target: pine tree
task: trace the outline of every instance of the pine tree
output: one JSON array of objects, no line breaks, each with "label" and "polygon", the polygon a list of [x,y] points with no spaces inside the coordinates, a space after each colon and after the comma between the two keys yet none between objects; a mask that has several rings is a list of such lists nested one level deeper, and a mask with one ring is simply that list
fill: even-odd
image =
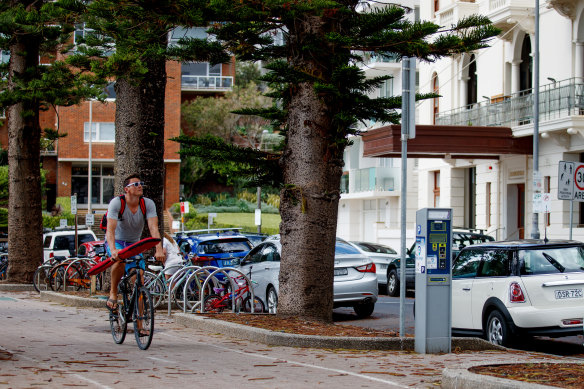
[{"label": "pine tree", "polygon": [[220,44],[201,39],[182,38],[177,45],[169,45],[169,34],[177,27],[206,26],[211,15],[206,9],[206,2],[199,0],[174,1],[170,0],[147,1],[135,0],[96,0],[89,3],[86,11],[85,26],[90,32],[72,62],[80,68],[90,69],[100,76],[115,79],[116,104],[115,127],[115,191],[121,193],[124,177],[137,172],[147,184],[145,194],[155,202],[161,227],[162,221],[164,182],[164,135],[165,91],[167,78],[166,67],[169,60],[188,60],[218,63],[228,62],[230,58],[223,51]]},{"label": "pine tree", "polygon": [[[8,219],[10,263],[8,271],[8,280],[19,283],[30,283],[36,268],[43,259],[42,236],[40,149],[41,133],[45,138],[58,137],[58,129],[41,129],[39,118],[40,112],[52,109],[58,105],[68,106],[77,103],[86,96],[97,96],[99,80],[90,75],[73,71],[65,62],[54,60],[57,53],[65,47],[71,36],[80,6],[79,2],[72,0],[47,1],[29,0],[0,2],[0,49],[10,51],[10,62],[0,66],[0,109],[6,109],[9,135],[8,155],[9,163],[9,206]],[[39,64],[40,56],[51,61],[50,66]]]},{"label": "pine tree", "polygon": [[[398,5],[363,13],[356,12],[360,0],[213,0],[213,4],[227,22],[216,25],[216,33],[241,60],[256,60],[271,61],[265,78],[275,91],[271,95],[280,99],[280,104],[270,109],[247,111],[272,120],[275,126],[280,126],[285,137],[282,154],[268,156],[244,150],[248,158],[256,158],[247,165],[249,175],[255,179],[277,179],[278,173],[267,173],[258,169],[277,169],[282,173],[280,210],[282,221],[280,227],[282,247],[278,316],[296,316],[327,321],[332,321],[333,294],[333,270],[337,217],[343,161],[343,152],[348,143],[348,135],[356,133],[355,126],[358,121],[370,119],[388,123],[398,123],[401,97],[371,99],[366,95],[389,77],[367,79],[357,66],[364,52],[390,53],[400,56],[414,56],[424,61],[432,61],[441,57],[485,47],[487,41],[499,33],[486,18],[479,16],[470,17],[449,28],[442,28],[430,22],[409,22],[404,17],[406,10]],[[217,140],[181,138],[186,153],[193,153],[205,158],[225,158],[212,149]],[[230,155],[235,155],[238,150],[229,150]],[[281,42],[272,38],[282,36]],[[217,149],[226,148],[217,144]]]}]

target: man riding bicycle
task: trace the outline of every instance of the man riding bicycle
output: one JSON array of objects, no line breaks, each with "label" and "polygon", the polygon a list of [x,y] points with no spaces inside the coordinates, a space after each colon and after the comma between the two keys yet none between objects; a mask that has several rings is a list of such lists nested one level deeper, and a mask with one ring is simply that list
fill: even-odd
[{"label": "man riding bicycle", "polygon": [[[123,196],[118,196],[111,200],[108,206],[107,217],[106,244],[107,252],[114,262],[111,271],[111,286],[107,306],[112,311],[117,310],[118,292],[118,285],[125,271],[138,266],[144,271],[145,266],[143,260],[127,264],[119,260],[118,253],[121,249],[139,241],[146,221],[152,237],[160,239],[155,203],[151,199],[143,197],[143,189],[144,185],[138,174],[132,174],[125,179],[123,185],[125,192]],[[155,259],[162,262],[164,257],[162,242],[156,245]]]}]

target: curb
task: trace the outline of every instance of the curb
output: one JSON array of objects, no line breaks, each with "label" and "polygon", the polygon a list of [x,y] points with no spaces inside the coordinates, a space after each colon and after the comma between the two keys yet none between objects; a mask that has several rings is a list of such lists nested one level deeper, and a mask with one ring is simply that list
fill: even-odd
[{"label": "curb", "polygon": [[10,292],[21,291],[35,291],[34,286],[31,284],[14,284],[0,283],[0,291],[6,291]]},{"label": "curb", "polygon": [[[484,363],[474,363],[472,364],[464,365],[459,368],[445,368],[442,373],[441,388],[446,389],[474,388],[489,389],[541,389],[558,388],[553,386],[543,385],[485,375],[470,372],[469,369],[475,366],[484,366]],[[534,360],[529,362],[535,364],[545,362],[542,360]],[[562,361],[556,361],[545,360],[546,363],[562,363]],[[492,365],[498,365],[495,363]]]},{"label": "curb", "polygon": [[98,308],[105,308],[105,299],[94,297],[96,298],[73,296],[51,291],[41,291],[40,296],[41,301],[49,301],[71,306],[83,307]]}]

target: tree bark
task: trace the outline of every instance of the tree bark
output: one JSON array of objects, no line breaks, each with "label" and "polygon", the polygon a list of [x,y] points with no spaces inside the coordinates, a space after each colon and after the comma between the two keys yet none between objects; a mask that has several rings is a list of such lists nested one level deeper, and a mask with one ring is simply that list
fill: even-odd
[{"label": "tree bark", "polygon": [[138,173],[146,185],[144,189],[144,195],[155,201],[161,233],[163,224],[164,162],[164,124],[166,73],[166,59],[151,59],[146,62],[149,70],[144,77],[138,80],[134,79],[118,78],[115,87],[116,94],[115,137],[115,187],[118,193],[123,193],[122,187],[124,178],[133,173]]},{"label": "tree bark", "polygon": [[[298,316],[321,321],[332,321],[334,257],[343,150],[335,147],[332,120],[336,108],[327,104],[327,99],[317,95],[312,82],[303,82],[294,85],[287,117],[288,140],[281,160],[284,178],[284,188],[281,192],[280,212],[282,219],[280,227],[282,248],[282,256],[279,281],[281,291],[278,309],[278,316]],[[330,80],[331,60],[320,53],[329,53],[331,49],[324,49],[312,56],[293,54],[288,59],[294,68],[325,80]],[[307,16],[290,27],[290,48],[300,48],[305,39],[314,41],[314,37],[322,36],[331,26],[324,23],[321,17]]]},{"label": "tree bark", "polygon": [[[8,237],[9,257],[8,280],[15,283],[31,283],[35,269],[43,262],[42,231],[41,179],[40,170],[40,141],[41,131],[39,119],[39,101],[34,101],[26,103],[19,103],[11,106],[8,110],[8,130],[9,188]],[[24,72],[39,66],[39,55],[40,39],[24,34],[18,37],[16,42],[10,46],[9,87],[10,91],[15,88],[14,76],[29,77]]]}]

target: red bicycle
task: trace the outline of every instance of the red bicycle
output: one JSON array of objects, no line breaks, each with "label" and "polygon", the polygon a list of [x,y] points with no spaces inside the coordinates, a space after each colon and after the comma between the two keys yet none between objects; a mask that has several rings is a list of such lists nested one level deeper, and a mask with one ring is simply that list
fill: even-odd
[{"label": "red bicycle", "polygon": [[[251,298],[250,287],[246,280],[243,276],[240,276],[232,278],[238,286],[235,291],[231,291],[231,283],[227,280],[222,287],[216,287],[212,289],[215,293],[205,297],[204,302],[204,312],[209,312],[220,313],[227,309],[232,309],[235,303],[235,312],[248,312],[261,313],[265,312],[265,306],[262,300],[258,297],[254,296],[253,303]],[[250,282],[257,284],[256,282],[252,281]]]}]

